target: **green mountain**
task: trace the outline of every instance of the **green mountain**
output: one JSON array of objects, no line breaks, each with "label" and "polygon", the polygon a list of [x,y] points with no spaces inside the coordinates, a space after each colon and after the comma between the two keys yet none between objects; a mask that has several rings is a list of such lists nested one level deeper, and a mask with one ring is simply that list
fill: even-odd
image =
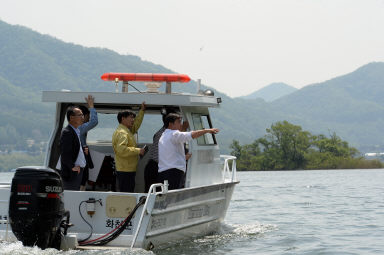
[{"label": "green mountain", "polygon": [[298,90],[296,88],[284,83],[272,83],[248,95],[244,96],[240,98],[249,99],[261,98],[263,99],[267,102],[271,102],[277,99],[290,94]]},{"label": "green mountain", "polygon": [[272,123],[285,120],[300,126],[314,134],[323,134],[328,135],[334,132],[362,152],[384,151],[384,100],[384,63],[378,62],[365,65],[353,72],[321,83],[309,85],[303,88],[269,103],[265,102],[261,99],[245,99],[237,98],[227,104],[228,109],[233,115],[233,122],[239,121],[242,129],[238,129],[236,137],[242,144],[249,144],[256,138],[263,136],[266,128],[270,127]]},{"label": "green mountain", "polygon": [[[0,114],[0,150],[16,149],[20,150],[26,147],[26,139],[32,139],[38,142],[47,140],[53,123],[53,113],[52,104],[45,104],[41,102],[41,90],[55,90],[68,89],[74,91],[113,91],[112,85],[101,80],[100,75],[106,72],[119,72],[170,73],[174,72],[162,66],[141,60],[138,56],[120,55],[108,49],[96,48],[88,48],[70,43],[66,43],[47,35],[42,35],[22,26],[16,26],[0,21],[0,106],[2,110]],[[195,92],[197,88],[196,82],[192,81],[188,85],[174,84],[173,91]],[[227,131],[223,129],[224,144],[231,143],[230,134],[226,135]],[[225,100],[230,98],[223,94],[217,93]],[[139,84],[136,88],[143,89]],[[208,87],[202,86],[203,90]]]},{"label": "green mountain", "polygon": [[382,99],[384,95],[384,63],[371,63],[364,66],[351,73],[332,79],[322,83],[307,86],[298,91],[271,103],[271,107],[276,111],[283,113],[287,120],[298,123],[305,129],[320,133],[327,133],[327,130],[334,131],[340,136],[360,148],[368,148],[374,146],[381,148],[384,140],[383,132],[384,116],[384,102]]},{"label": "green mountain", "polygon": [[[41,91],[67,89],[75,91],[111,91],[111,84],[103,82],[99,77],[106,72],[169,72],[173,71],[131,55],[120,55],[108,49],[96,48],[88,48],[70,43],[66,43],[47,35],[42,35],[24,27],[11,25],[0,21],[0,108],[0,150],[12,148],[17,149],[25,147],[27,139],[33,139],[38,142],[47,140],[53,124],[53,105],[41,103]],[[220,108],[211,110],[214,126],[220,128],[219,140],[224,153],[229,153],[229,146],[233,139],[239,140],[242,144],[249,143],[265,134],[265,129],[275,122],[285,120],[302,127],[312,133],[327,134],[335,131],[343,140],[347,140],[363,152],[375,149],[379,150],[384,149],[384,135],[382,129],[384,122],[384,102],[380,99],[384,94],[384,63],[370,63],[349,74],[322,83],[310,85],[270,102],[257,98],[246,99],[242,98],[233,98],[216,91],[216,95],[222,97],[223,101]],[[179,91],[185,88],[190,92],[196,91],[196,84],[193,80],[188,86],[180,85],[174,88]]]}]

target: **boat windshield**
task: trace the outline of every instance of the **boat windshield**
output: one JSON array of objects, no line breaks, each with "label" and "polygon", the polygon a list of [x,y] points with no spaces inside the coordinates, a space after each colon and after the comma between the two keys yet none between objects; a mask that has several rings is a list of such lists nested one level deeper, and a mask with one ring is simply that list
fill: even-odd
[{"label": "boat windshield", "polygon": [[[192,113],[192,118],[193,122],[194,130],[207,129],[212,128],[212,124],[208,115],[201,114],[199,113]],[[204,135],[197,138],[197,141],[198,145],[212,145],[216,144],[216,140],[214,135],[210,133],[208,133]]]}]

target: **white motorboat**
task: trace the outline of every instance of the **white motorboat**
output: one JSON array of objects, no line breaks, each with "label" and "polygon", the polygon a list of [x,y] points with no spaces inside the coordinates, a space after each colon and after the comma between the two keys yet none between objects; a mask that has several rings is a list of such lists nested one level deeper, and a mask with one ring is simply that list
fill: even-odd
[{"label": "white motorboat", "polygon": [[[42,213],[32,216],[33,205],[48,211],[50,205],[61,211],[55,216],[57,224],[49,229],[49,233],[33,238],[49,240],[41,248],[54,247],[64,249],[84,248],[91,246],[137,248],[151,249],[163,246],[173,242],[209,234],[218,230],[225,217],[235,186],[238,182],[236,178],[236,157],[220,154],[215,134],[207,134],[186,144],[192,156],[188,161],[185,179],[185,188],[169,191],[166,182],[153,184],[148,193],[144,193],[144,169],[148,159],[148,153],[139,160],[136,177],[135,193],[115,192],[115,180],[107,181],[108,172],[113,178],[113,151],[111,142],[112,134],[117,125],[116,114],[123,109],[138,110],[142,102],[146,102],[147,108],[143,123],[136,138],[139,146],[152,146],[152,136],[162,125],[161,111],[170,107],[182,113],[184,119],[189,121],[190,130],[194,130],[213,127],[209,112],[209,107],[219,107],[221,99],[214,96],[211,90],[194,94],[172,93],[172,82],[186,82],[190,80],[187,75],[167,74],[110,74],[103,74],[102,79],[116,81],[116,92],[92,92],[44,91],[42,95],[43,102],[56,103],[56,115],[53,132],[49,141],[44,167],[25,167],[17,169],[12,183],[0,184],[0,239],[10,241],[21,240],[25,245],[29,245],[24,236],[38,229],[44,229],[47,225],[41,218],[49,217]],[[60,186],[61,180],[55,170],[59,157],[59,141],[61,130],[66,124],[65,111],[70,104],[82,105],[89,94],[94,95],[96,108],[99,118],[99,125],[89,132],[87,140],[95,167],[90,170],[90,179],[94,183],[85,191],[63,191]],[[146,92],[128,91],[128,81],[149,81]],[[158,92],[159,85],[153,82],[166,82],[165,92]],[[35,230],[26,227],[33,219],[36,223]],[[22,215],[18,218],[11,215],[11,209]],[[119,82],[123,82],[121,93],[117,90]],[[36,178],[42,182],[42,191],[38,186]],[[45,183],[48,178],[57,182]],[[32,244],[40,245],[36,240]]]}]

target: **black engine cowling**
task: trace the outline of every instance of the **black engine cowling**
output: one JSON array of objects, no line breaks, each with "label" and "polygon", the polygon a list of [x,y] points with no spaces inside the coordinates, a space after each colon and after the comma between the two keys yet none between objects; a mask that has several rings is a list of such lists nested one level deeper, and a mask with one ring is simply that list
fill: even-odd
[{"label": "black engine cowling", "polygon": [[17,169],[12,182],[9,206],[9,218],[11,227],[14,234],[25,246],[37,246],[43,249],[50,247],[55,248],[60,248],[60,227],[63,221],[63,218],[67,217],[67,223],[69,220],[69,213],[64,210],[64,204],[62,200],[63,192],[63,185],[60,175],[55,171],[51,169],[42,167],[22,167]]}]

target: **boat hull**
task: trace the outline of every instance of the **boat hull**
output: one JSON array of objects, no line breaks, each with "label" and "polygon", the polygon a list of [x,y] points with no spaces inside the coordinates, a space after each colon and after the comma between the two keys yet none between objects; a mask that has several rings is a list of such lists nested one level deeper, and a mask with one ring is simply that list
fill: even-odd
[{"label": "boat hull", "polygon": [[220,184],[193,188],[174,191],[157,197],[145,233],[141,234],[142,240],[138,240],[138,245],[144,248],[161,246],[168,243],[205,235],[212,233],[218,230],[222,221],[223,221],[233,193],[235,183]]},{"label": "boat hull", "polygon": [[[110,247],[131,247],[149,249],[170,245],[170,243],[205,235],[218,231],[227,211],[235,186],[238,182],[224,183],[169,191],[164,193],[153,193],[149,195],[142,193],[101,192],[87,191],[64,191],[64,199],[65,209],[69,211],[71,216],[70,221],[75,225],[68,230],[68,235],[76,235],[79,241],[89,236],[91,231],[85,220],[93,227],[93,234],[89,240],[97,239],[112,231],[115,227],[123,221],[128,213],[141,197],[146,196],[148,201],[146,207],[140,206],[131,221],[121,235],[106,245]],[[0,189],[0,215],[2,219],[0,226],[0,236],[2,240],[12,241],[16,240],[8,224],[8,214],[9,186],[3,185]],[[90,198],[100,202],[94,204],[95,213],[91,216],[87,213],[87,202]]]}]

